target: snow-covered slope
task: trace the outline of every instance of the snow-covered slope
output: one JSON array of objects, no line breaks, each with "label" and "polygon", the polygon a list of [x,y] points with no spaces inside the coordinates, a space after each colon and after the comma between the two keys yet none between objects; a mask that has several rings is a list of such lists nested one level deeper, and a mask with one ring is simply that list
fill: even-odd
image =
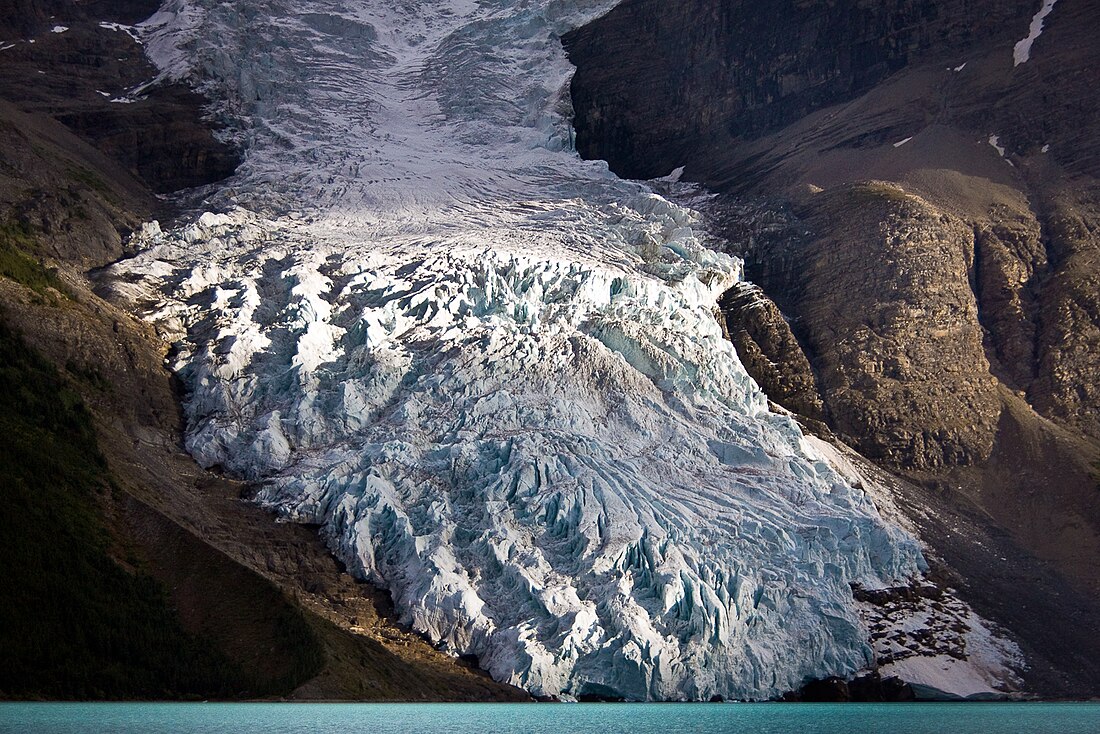
[{"label": "snow-covered slope", "polygon": [[900,584],[925,566],[914,538],[883,521],[868,498],[829,468],[788,417],[772,414],[714,319],[715,298],[740,277],[740,262],[704,248],[696,216],[571,151],[567,64],[557,36],[613,6],[612,0],[292,2],[173,0],[143,28],[143,39],[167,76],[197,81],[216,97],[248,153],[243,167],[208,202],[208,212],[167,233],[150,224],[139,237],[142,253],[112,269],[113,289],[146,312],[177,346],[174,365],[187,385],[188,447],[203,465],[220,465],[261,484],[260,500],[289,520],[321,524],[332,550],[357,574],[391,590],[402,619],[455,652],[476,654],[492,675],[540,694],[590,694],[645,698],[767,697],[797,687],[808,678],[850,673],[871,663],[872,653],[849,588]]}]

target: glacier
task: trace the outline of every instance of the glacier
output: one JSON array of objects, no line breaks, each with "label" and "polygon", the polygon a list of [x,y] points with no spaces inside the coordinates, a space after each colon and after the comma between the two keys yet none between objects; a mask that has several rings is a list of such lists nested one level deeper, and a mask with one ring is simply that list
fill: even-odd
[{"label": "glacier", "polygon": [[131,241],[137,252],[104,274],[105,287],[148,318],[173,348],[170,363],[186,387],[187,448],[203,466],[223,468],[256,484],[258,501],[287,521],[318,524],[328,545],[354,575],[389,589],[401,620],[455,654],[473,654],[492,676],[547,697],[605,696],[639,700],[760,699],[779,695],[813,678],[849,674],[873,664],[873,652],[850,590],[903,584],[927,569],[916,539],[880,516],[872,499],[834,471],[790,417],[772,412],[715,319],[715,300],[742,276],[741,262],[711,249],[699,215],[574,153],[568,84],[572,72],[559,36],[611,9],[614,0],[372,0],[171,0],[136,30],[164,80],[183,80],[205,91],[245,157],[240,169],[170,228],[151,221]]}]

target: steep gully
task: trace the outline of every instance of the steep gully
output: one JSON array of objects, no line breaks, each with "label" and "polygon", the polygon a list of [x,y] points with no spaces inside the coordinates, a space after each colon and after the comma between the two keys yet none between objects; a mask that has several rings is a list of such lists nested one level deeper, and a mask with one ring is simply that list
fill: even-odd
[{"label": "steep gully", "polygon": [[1051,12],[1026,61],[1012,55],[1015,43],[1025,36],[1038,3],[891,2],[871,5],[628,0],[603,18],[563,39],[577,70],[572,83],[579,151],[606,160],[619,173],[648,179],[682,167],[680,179],[707,187],[668,183],[669,191],[695,201],[745,262],[750,281],[724,298],[725,319],[744,361],[772,398],[806,417],[805,425],[836,434],[899,477],[897,495],[946,570],[980,611],[1014,631],[1033,664],[1025,679],[1036,691],[1094,693],[1100,680],[1092,631],[1100,619],[1098,449],[1100,333],[1097,183],[1097,97],[1091,89],[1097,21],[1085,3],[1064,1]]}]

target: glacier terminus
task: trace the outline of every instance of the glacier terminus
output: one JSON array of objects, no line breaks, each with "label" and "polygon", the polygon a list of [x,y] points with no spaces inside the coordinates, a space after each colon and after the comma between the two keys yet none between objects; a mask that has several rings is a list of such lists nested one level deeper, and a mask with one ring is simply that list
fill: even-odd
[{"label": "glacier terminus", "polygon": [[493,677],[548,697],[600,696],[644,700],[762,699],[782,694],[818,677],[853,674],[875,658],[850,587],[902,586],[928,568],[915,537],[881,516],[868,494],[836,471],[790,417],[772,412],[715,319],[715,302],[742,277],[740,261],[710,249],[700,216],[575,154],[570,123],[569,66],[559,36],[611,9],[613,0],[372,0],[171,0],[137,31],[164,78],[187,81],[206,92],[246,159],[235,175],[205,194],[201,207],[169,228],[150,223],[133,239],[138,254],[113,266],[105,277],[111,290],[143,312],[173,346],[172,366],[186,387],[187,448],[203,466],[220,466],[256,484],[258,501],[288,521],[319,524],[330,548],[353,574],[389,590],[402,621],[453,653],[474,655]]}]

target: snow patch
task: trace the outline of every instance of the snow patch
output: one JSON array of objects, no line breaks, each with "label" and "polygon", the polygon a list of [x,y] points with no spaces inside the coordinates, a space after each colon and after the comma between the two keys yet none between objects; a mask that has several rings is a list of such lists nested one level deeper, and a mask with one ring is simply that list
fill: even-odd
[{"label": "snow patch", "polygon": [[990,135],[987,142],[991,146],[995,149],[1000,157],[1010,166],[1015,167],[1015,165],[1011,160],[1006,157],[1006,148],[1000,144],[1000,138],[996,135]]},{"label": "snow patch", "polygon": [[[880,667],[879,672],[884,676],[895,675],[916,686],[963,698],[985,695],[1004,695],[1018,690],[1020,681],[1016,672],[1023,664],[1023,655],[1015,643],[993,632],[990,624],[975,613],[968,606],[949,596],[940,616],[957,612],[952,624],[962,644],[961,649],[948,652],[938,652],[925,646],[906,655],[893,654],[892,661]],[[900,621],[895,627],[893,640],[901,639],[905,632],[925,630],[936,627],[934,623],[929,623],[926,612]]]},{"label": "snow patch", "polygon": [[1044,21],[1051,11],[1058,0],[1043,0],[1042,6],[1033,17],[1029,27],[1029,32],[1027,36],[1016,43],[1013,50],[1014,67],[1027,62],[1030,58],[1031,48],[1036,39],[1040,36],[1044,26]]},{"label": "snow patch", "polygon": [[960,72],[966,67],[967,63],[965,61],[964,63],[958,66],[953,68],[954,73],[955,72]]},{"label": "snow patch", "polygon": [[56,25],[51,28],[51,32],[56,34],[60,34],[65,32],[69,30],[69,27],[64,26],[60,25]]},{"label": "snow patch", "polygon": [[902,146],[914,139],[910,136],[898,141],[893,143],[893,147],[897,148]]},{"label": "snow patch", "polygon": [[140,43],[140,38],[138,30],[133,26],[126,25],[114,22],[105,22],[105,21],[98,24],[100,28],[116,32],[123,32],[130,36],[131,38]]},{"label": "snow patch", "polygon": [[[1025,666],[1019,647],[978,615],[950,589],[941,589],[928,585],[914,585],[907,588],[873,592],[857,590],[861,617],[870,629],[872,645],[882,676],[897,675],[907,682],[952,696],[965,697],[983,694],[1003,694],[1018,690],[1021,683],[1015,671]],[[867,492],[883,516],[916,534],[916,526],[897,509],[891,491],[875,480],[879,470],[847,447],[806,434],[802,442],[809,455],[819,455],[850,484]]]},{"label": "snow patch", "polygon": [[666,176],[655,179],[658,181],[669,183],[675,183],[679,182],[684,172],[685,168],[684,165],[676,168]]}]

